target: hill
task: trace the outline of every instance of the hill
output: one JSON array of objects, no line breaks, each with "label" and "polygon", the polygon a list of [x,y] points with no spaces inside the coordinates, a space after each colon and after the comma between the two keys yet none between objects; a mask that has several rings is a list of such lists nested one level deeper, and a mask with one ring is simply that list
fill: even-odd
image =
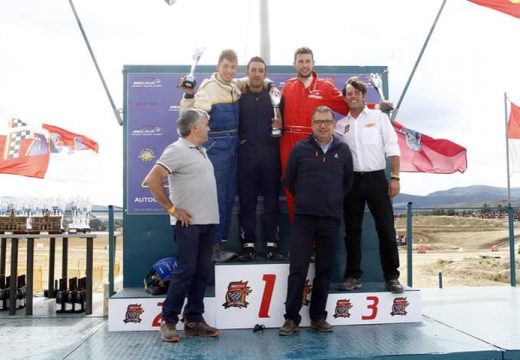
[{"label": "hill", "polygon": [[[447,190],[433,192],[424,196],[407,194],[403,193],[397,196],[394,200],[394,207],[406,207],[407,202],[412,202],[414,208],[431,207],[480,207],[485,203],[492,207],[500,205],[507,205],[507,188],[496,187],[481,185],[473,185],[465,187],[458,187]],[[520,206],[520,188],[511,188],[511,202],[513,207]]]}]

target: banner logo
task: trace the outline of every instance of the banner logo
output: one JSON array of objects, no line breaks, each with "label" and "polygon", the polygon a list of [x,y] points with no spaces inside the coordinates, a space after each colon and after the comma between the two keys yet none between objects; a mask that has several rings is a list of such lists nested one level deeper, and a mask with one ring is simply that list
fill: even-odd
[{"label": "banner logo", "polygon": [[125,315],[124,323],[139,323],[143,320],[140,317],[144,310],[141,305],[142,304],[129,304],[127,308]]},{"label": "banner logo", "polygon": [[230,307],[246,308],[250,304],[246,300],[247,296],[252,292],[251,287],[247,286],[248,282],[238,281],[230,282],[225,297],[226,302],[222,305],[226,309]]},{"label": "banner logo", "polygon": [[398,315],[403,316],[407,315],[407,313],[406,309],[409,304],[406,297],[398,297],[394,299],[392,307],[391,315],[394,316]]},{"label": "banner logo", "polygon": [[151,149],[144,149],[140,151],[139,155],[139,159],[144,162],[148,162],[154,159],[155,158],[155,154],[153,150]]},{"label": "banner logo", "polygon": [[332,316],[335,318],[341,317],[343,318],[347,318],[351,317],[350,310],[353,306],[349,299],[342,299],[337,301],[335,309],[335,314]]}]

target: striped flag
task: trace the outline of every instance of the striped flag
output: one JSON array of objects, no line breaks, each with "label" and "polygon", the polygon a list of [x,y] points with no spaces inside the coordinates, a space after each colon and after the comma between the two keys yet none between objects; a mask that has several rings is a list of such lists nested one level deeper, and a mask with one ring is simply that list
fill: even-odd
[{"label": "striped flag", "polygon": [[0,135],[0,173],[62,181],[74,181],[87,182],[96,180],[98,172],[98,143],[88,137],[51,125],[43,124],[42,128],[30,128],[28,124],[18,119],[10,119],[6,135]]}]

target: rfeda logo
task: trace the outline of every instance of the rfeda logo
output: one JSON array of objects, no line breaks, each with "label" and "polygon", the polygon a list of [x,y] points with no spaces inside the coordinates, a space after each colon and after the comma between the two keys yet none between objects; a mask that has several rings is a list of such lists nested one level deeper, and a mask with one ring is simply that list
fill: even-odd
[{"label": "rfeda logo", "polygon": [[139,323],[143,320],[140,317],[144,310],[141,305],[142,304],[129,304],[126,311],[125,316],[124,323]]},{"label": "rfeda logo", "polygon": [[229,283],[227,291],[225,297],[226,302],[222,306],[227,309],[231,307],[246,308],[249,304],[246,300],[247,296],[252,292],[251,288],[247,285],[249,281],[235,281]]},{"label": "rfeda logo", "polygon": [[409,304],[406,297],[398,297],[394,299],[392,307],[392,310],[390,314],[393,316],[398,315],[403,316],[407,315],[407,313],[406,309]]},{"label": "rfeda logo", "polygon": [[343,318],[347,318],[351,317],[350,310],[353,306],[349,299],[339,299],[336,304],[334,318],[342,317]]}]

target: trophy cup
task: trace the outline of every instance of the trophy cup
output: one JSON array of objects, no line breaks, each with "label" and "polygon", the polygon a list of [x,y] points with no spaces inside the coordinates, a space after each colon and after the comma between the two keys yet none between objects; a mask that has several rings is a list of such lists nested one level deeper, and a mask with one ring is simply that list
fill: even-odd
[{"label": "trophy cup", "polygon": [[381,76],[377,73],[370,73],[369,77],[370,81],[374,87],[380,97],[380,98],[383,102],[385,99],[383,92],[383,88],[382,86],[383,84]]},{"label": "trophy cup", "polygon": [[[269,93],[273,107],[274,117],[276,119],[282,120],[281,113],[279,107],[281,100],[281,92],[277,89],[273,87],[270,91]],[[271,137],[279,137],[282,135],[282,131],[278,128],[272,127],[271,132]]]},{"label": "trophy cup", "polygon": [[[380,97],[381,102],[380,102],[379,106],[379,110],[386,114],[390,117],[390,116],[394,109],[394,106],[392,102],[385,100],[384,93],[383,95],[382,79],[380,75],[378,74],[371,73],[369,76],[370,81],[374,87]],[[393,117],[392,120],[393,122]]]},{"label": "trophy cup", "polygon": [[191,89],[195,89],[194,88],[196,84],[194,73],[195,69],[205,49],[205,47],[201,47],[203,48],[197,48],[194,52],[192,58],[192,63],[190,71],[190,73],[186,75],[184,80],[182,84],[183,87]]}]

